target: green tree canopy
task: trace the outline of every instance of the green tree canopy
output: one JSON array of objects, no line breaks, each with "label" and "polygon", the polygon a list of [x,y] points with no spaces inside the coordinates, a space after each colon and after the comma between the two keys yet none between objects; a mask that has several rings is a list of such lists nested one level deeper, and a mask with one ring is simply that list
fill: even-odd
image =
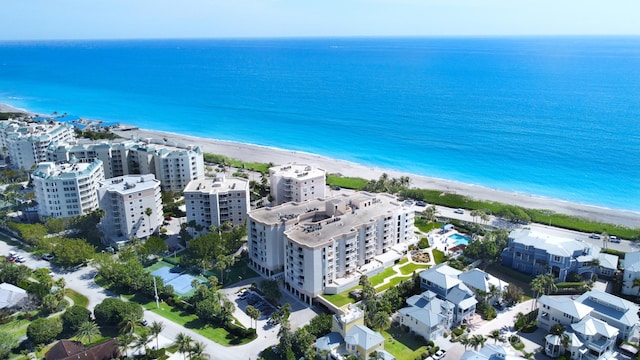
[{"label": "green tree canopy", "polygon": [[37,344],[47,344],[55,340],[62,331],[63,330],[62,321],[58,318],[41,318],[35,320],[31,322],[27,328],[27,336],[32,343]]},{"label": "green tree canopy", "polygon": [[76,332],[82,323],[90,320],[91,316],[91,312],[87,309],[81,306],[73,305],[65,311],[62,315],[62,317],[64,328],[72,332]]},{"label": "green tree canopy", "polygon": [[54,260],[57,264],[63,267],[71,267],[85,263],[92,258],[95,252],[95,247],[89,244],[83,239],[57,238],[51,241],[56,244],[53,249],[53,253],[55,257]]}]

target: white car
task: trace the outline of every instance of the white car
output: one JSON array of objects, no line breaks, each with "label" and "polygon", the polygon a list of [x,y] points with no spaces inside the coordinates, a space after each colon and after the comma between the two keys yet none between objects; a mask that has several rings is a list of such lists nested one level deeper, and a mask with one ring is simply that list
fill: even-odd
[{"label": "white car", "polygon": [[464,214],[464,210],[460,209],[456,209],[455,211],[454,209],[454,213],[459,214]]},{"label": "white car", "polygon": [[443,359],[446,353],[446,351],[442,349],[439,349],[433,356],[432,354],[433,359],[436,360]]}]

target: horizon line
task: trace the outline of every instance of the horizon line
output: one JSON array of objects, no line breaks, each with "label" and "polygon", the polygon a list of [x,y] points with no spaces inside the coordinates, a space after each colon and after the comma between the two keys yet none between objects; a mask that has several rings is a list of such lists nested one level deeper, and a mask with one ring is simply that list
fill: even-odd
[{"label": "horizon line", "polygon": [[207,36],[199,37],[154,37],[108,38],[104,37],[88,38],[50,38],[28,39],[0,39],[0,42],[53,42],[58,41],[62,42],[69,41],[157,41],[180,40],[219,40],[223,41],[242,40],[249,40],[253,41],[262,40],[311,40],[334,39],[502,39],[527,38],[531,39],[538,38],[618,38],[640,38],[640,34],[480,34],[476,35],[468,34],[441,34],[439,35],[317,35],[285,36],[243,36],[211,37]]}]

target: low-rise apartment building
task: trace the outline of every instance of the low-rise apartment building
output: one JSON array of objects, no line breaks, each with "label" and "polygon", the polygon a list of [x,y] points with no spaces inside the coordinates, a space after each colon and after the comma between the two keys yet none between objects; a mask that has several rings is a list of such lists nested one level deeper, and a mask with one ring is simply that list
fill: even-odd
[{"label": "low-rise apartment building", "polygon": [[104,212],[101,225],[105,241],[112,243],[126,242],[134,237],[139,239],[146,238],[159,230],[163,220],[163,210],[160,187],[160,182],[151,174],[144,175],[126,175],[101,181],[98,190],[99,206]]},{"label": "low-rise apartment building", "polygon": [[[502,264],[511,267],[516,270],[534,276],[551,272],[560,282],[566,281],[569,274],[574,273],[589,281],[595,274],[603,274],[604,265],[610,266],[615,261],[609,257],[601,257],[600,248],[580,240],[555,236],[527,229],[525,230],[515,230],[510,233],[508,247],[502,251]],[[607,275],[616,270],[605,268]]]},{"label": "low-rise apartment building", "polygon": [[192,180],[187,186],[184,191],[184,197],[186,206],[187,222],[195,221],[197,225],[207,228],[211,226],[219,226],[228,221],[234,226],[246,224],[248,211],[250,210],[250,193],[249,180],[232,177],[228,178],[223,174],[217,174],[215,179],[207,178],[199,180]]},{"label": "low-rise apartment building", "polygon": [[272,278],[284,277],[285,288],[309,304],[317,296],[323,294],[334,294],[356,285],[361,275],[370,275],[390,266],[401,257],[409,243],[416,241],[414,233],[414,208],[399,201],[393,196],[386,194],[372,194],[361,192],[348,195],[341,195],[328,199],[317,199],[299,203],[293,202],[274,207],[257,209],[249,213],[248,240],[250,264],[263,275]]},{"label": "low-rise apartment building", "polygon": [[100,181],[105,180],[101,161],[97,159],[79,160],[73,158],[71,162],[56,163],[50,162],[44,162],[37,165],[31,176],[33,181],[38,209],[39,216],[64,217],[70,217],[87,214],[98,208],[98,202],[97,191]]},{"label": "low-rise apartment building", "polygon": [[326,174],[325,170],[307,165],[291,163],[283,166],[274,166],[269,169],[270,179],[271,195],[273,199],[272,204],[279,205],[288,202],[301,202],[312,199],[325,198],[326,188]]}]

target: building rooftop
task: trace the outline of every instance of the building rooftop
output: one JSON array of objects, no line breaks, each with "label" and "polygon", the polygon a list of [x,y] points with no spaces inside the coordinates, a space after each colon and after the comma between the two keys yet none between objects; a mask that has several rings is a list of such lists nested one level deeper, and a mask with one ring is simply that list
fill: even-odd
[{"label": "building rooftop", "polygon": [[358,345],[366,350],[370,349],[384,341],[384,337],[379,333],[372,330],[365,326],[361,325],[356,325],[347,332],[345,339],[345,343],[352,345]]},{"label": "building rooftop", "polygon": [[61,162],[57,163],[51,162],[43,162],[38,164],[32,175],[35,177],[54,180],[54,179],[73,178],[85,176],[89,174],[97,167],[102,165],[102,161],[98,159],[80,160],[73,159],[71,162]]},{"label": "building rooftop", "polygon": [[492,284],[497,290],[502,291],[508,286],[508,283],[501,280],[479,269],[475,268],[471,270],[460,274],[459,274],[458,278],[463,281],[467,285],[472,287],[486,292],[490,292]]},{"label": "building rooftop", "polygon": [[618,329],[615,328],[602,321],[597,319],[590,316],[587,316],[577,323],[571,324],[571,328],[576,332],[583,335],[587,336],[591,336],[599,334],[608,338],[616,337],[619,333]]},{"label": "building rooftop", "polygon": [[513,242],[527,246],[531,246],[535,248],[544,250],[550,254],[565,257],[573,256],[574,253],[579,252],[584,252],[583,256],[591,253],[598,253],[600,248],[579,240],[556,236],[534,231],[528,229],[526,230],[515,230],[510,233],[509,237],[513,239]]},{"label": "building rooftop", "polygon": [[445,289],[449,289],[463,282],[457,276],[462,273],[462,272],[449,266],[445,263],[443,263],[431,268],[423,271],[419,275],[420,277],[431,282],[439,287]]},{"label": "building rooftop", "polygon": [[202,192],[212,194],[223,193],[235,190],[241,191],[239,190],[249,191],[249,180],[241,178],[233,177],[228,178],[221,174],[215,178],[208,178],[190,181],[188,185],[185,187],[184,192]]},{"label": "building rooftop", "polygon": [[636,251],[638,252],[630,252],[626,254],[623,262],[624,270],[628,270],[634,272],[640,272],[640,251]]},{"label": "building rooftop", "polygon": [[636,304],[600,290],[593,289],[583,294],[576,299],[575,301],[591,308],[598,313],[613,320],[615,320],[628,326],[633,326],[639,321],[638,312],[640,309]]},{"label": "building rooftop", "polygon": [[303,164],[290,163],[286,165],[280,166],[275,166],[270,168],[269,171],[270,174],[276,174],[284,177],[295,178],[300,180],[304,180],[309,179],[320,177],[324,177],[326,172],[322,169]]},{"label": "building rooftop", "polygon": [[123,194],[128,194],[147,189],[151,189],[160,184],[160,181],[155,179],[154,174],[147,174],[143,175],[127,175],[108,179],[100,182],[100,187],[107,187],[110,191],[114,191]]},{"label": "building rooftop", "polygon": [[562,312],[568,314],[577,319],[581,319],[587,315],[592,311],[591,307],[585,305],[575,301],[570,298],[561,296],[556,297],[552,296],[544,295],[540,297],[539,302],[541,304],[547,305],[552,308],[557,309]]},{"label": "building rooftop", "polygon": [[270,224],[285,223],[296,224],[286,231],[287,237],[298,244],[313,248],[324,245],[335,238],[355,232],[358,227],[368,224],[375,224],[372,220],[385,215],[392,216],[398,210],[413,211],[411,207],[397,201],[395,197],[387,194],[372,194],[360,192],[352,194],[343,194],[327,199],[319,199],[311,200],[300,203],[292,202],[269,208],[263,208],[252,211],[249,216],[259,222]]}]

